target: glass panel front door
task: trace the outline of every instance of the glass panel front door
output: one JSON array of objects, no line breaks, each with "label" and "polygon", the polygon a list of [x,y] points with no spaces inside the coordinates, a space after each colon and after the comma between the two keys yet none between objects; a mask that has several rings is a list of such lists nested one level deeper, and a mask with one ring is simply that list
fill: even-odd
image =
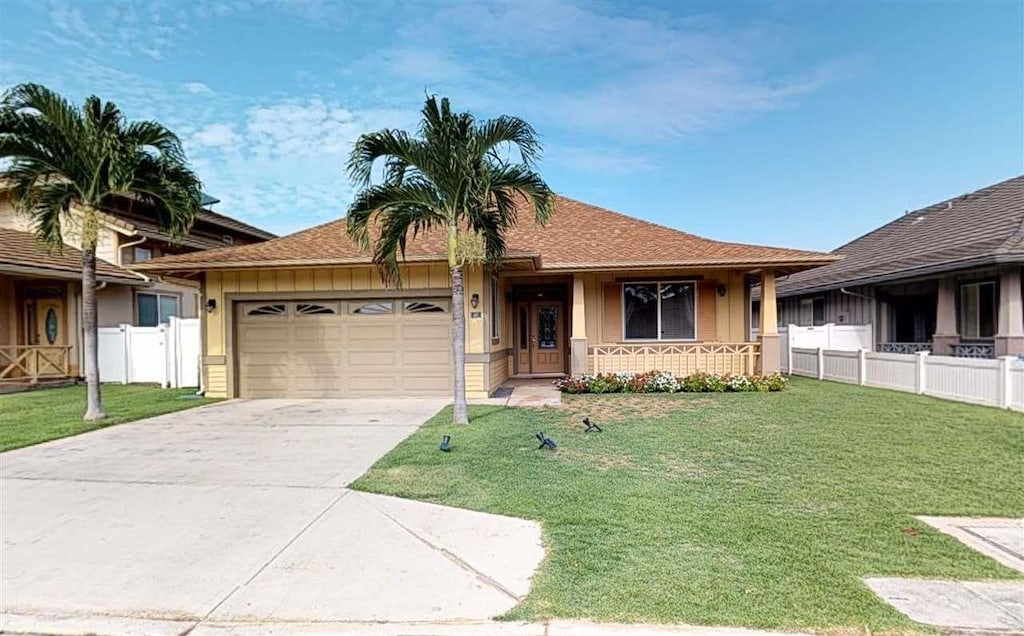
[{"label": "glass panel front door", "polygon": [[532,338],[531,373],[559,373],[564,371],[564,354],[562,340],[562,302],[535,302],[531,313],[533,320]]}]

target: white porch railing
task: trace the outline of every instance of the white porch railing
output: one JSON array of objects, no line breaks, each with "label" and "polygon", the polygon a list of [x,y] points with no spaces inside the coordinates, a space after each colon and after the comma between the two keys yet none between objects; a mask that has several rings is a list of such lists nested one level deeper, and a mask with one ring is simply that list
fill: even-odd
[{"label": "white porch railing", "polygon": [[590,373],[615,373],[624,372],[639,373],[655,370],[671,372],[676,375],[686,375],[699,371],[718,374],[755,374],[759,369],[760,347],[759,343],[675,343],[671,344],[649,343],[645,344],[620,344],[596,345],[589,348],[588,369]]}]

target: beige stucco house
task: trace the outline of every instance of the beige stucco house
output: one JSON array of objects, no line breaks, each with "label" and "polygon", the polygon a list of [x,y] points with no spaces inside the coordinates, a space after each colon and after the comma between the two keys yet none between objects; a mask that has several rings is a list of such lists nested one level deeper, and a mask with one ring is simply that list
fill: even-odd
[{"label": "beige stucco house", "polygon": [[[772,297],[775,277],[830,263],[838,257],[814,252],[713,241],[559,196],[551,222],[543,228],[524,222],[507,235],[508,255],[499,268],[470,268],[466,276],[467,390],[470,397],[486,397],[510,377],[552,377],[572,373],[652,370],[751,373],[774,370],[779,359],[773,310],[764,312],[759,341],[749,341],[750,287],[756,282]],[[347,238],[344,219],[259,244],[167,257],[134,266],[137,272],[185,277],[201,282],[204,308],[204,386],[211,397],[251,397],[431,396],[451,394],[452,377],[450,286],[443,237],[423,234],[409,243],[400,288],[385,287],[370,258]]]},{"label": "beige stucco house", "polygon": [[[66,245],[60,250],[51,250],[37,241],[30,218],[16,211],[6,191],[0,185],[0,384],[21,383],[44,378],[78,378],[81,368],[81,260],[78,212],[72,208],[62,223]],[[206,209],[202,211],[187,236],[174,240],[159,228],[152,210],[117,199],[101,210],[97,252],[99,287],[97,291],[98,325],[103,328],[121,325],[156,326],[171,317],[197,318],[201,291],[198,282],[171,276],[147,275],[130,271],[126,266],[161,256],[264,241],[275,235]],[[207,206],[216,200],[206,198]]]}]

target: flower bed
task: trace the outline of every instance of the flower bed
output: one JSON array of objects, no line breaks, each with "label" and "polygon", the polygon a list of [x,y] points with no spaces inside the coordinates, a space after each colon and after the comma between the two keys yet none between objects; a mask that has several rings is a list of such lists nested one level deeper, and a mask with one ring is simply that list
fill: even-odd
[{"label": "flower bed", "polygon": [[785,390],[788,381],[786,377],[778,373],[766,375],[717,375],[701,372],[682,377],[678,377],[668,372],[651,371],[643,373],[613,373],[593,375],[589,374],[563,378],[555,381],[555,385],[564,393],[673,393],[682,392],[695,393],[718,392],[772,392]]}]

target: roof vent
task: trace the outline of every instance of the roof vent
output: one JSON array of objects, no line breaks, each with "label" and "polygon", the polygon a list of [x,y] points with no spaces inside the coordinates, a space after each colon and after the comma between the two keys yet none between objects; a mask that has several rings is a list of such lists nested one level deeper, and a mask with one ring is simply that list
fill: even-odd
[{"label": "roof vent", "polygon": [[925,215],[920,215],[912,220],[911,222],[914,226],[927,218]]}]

